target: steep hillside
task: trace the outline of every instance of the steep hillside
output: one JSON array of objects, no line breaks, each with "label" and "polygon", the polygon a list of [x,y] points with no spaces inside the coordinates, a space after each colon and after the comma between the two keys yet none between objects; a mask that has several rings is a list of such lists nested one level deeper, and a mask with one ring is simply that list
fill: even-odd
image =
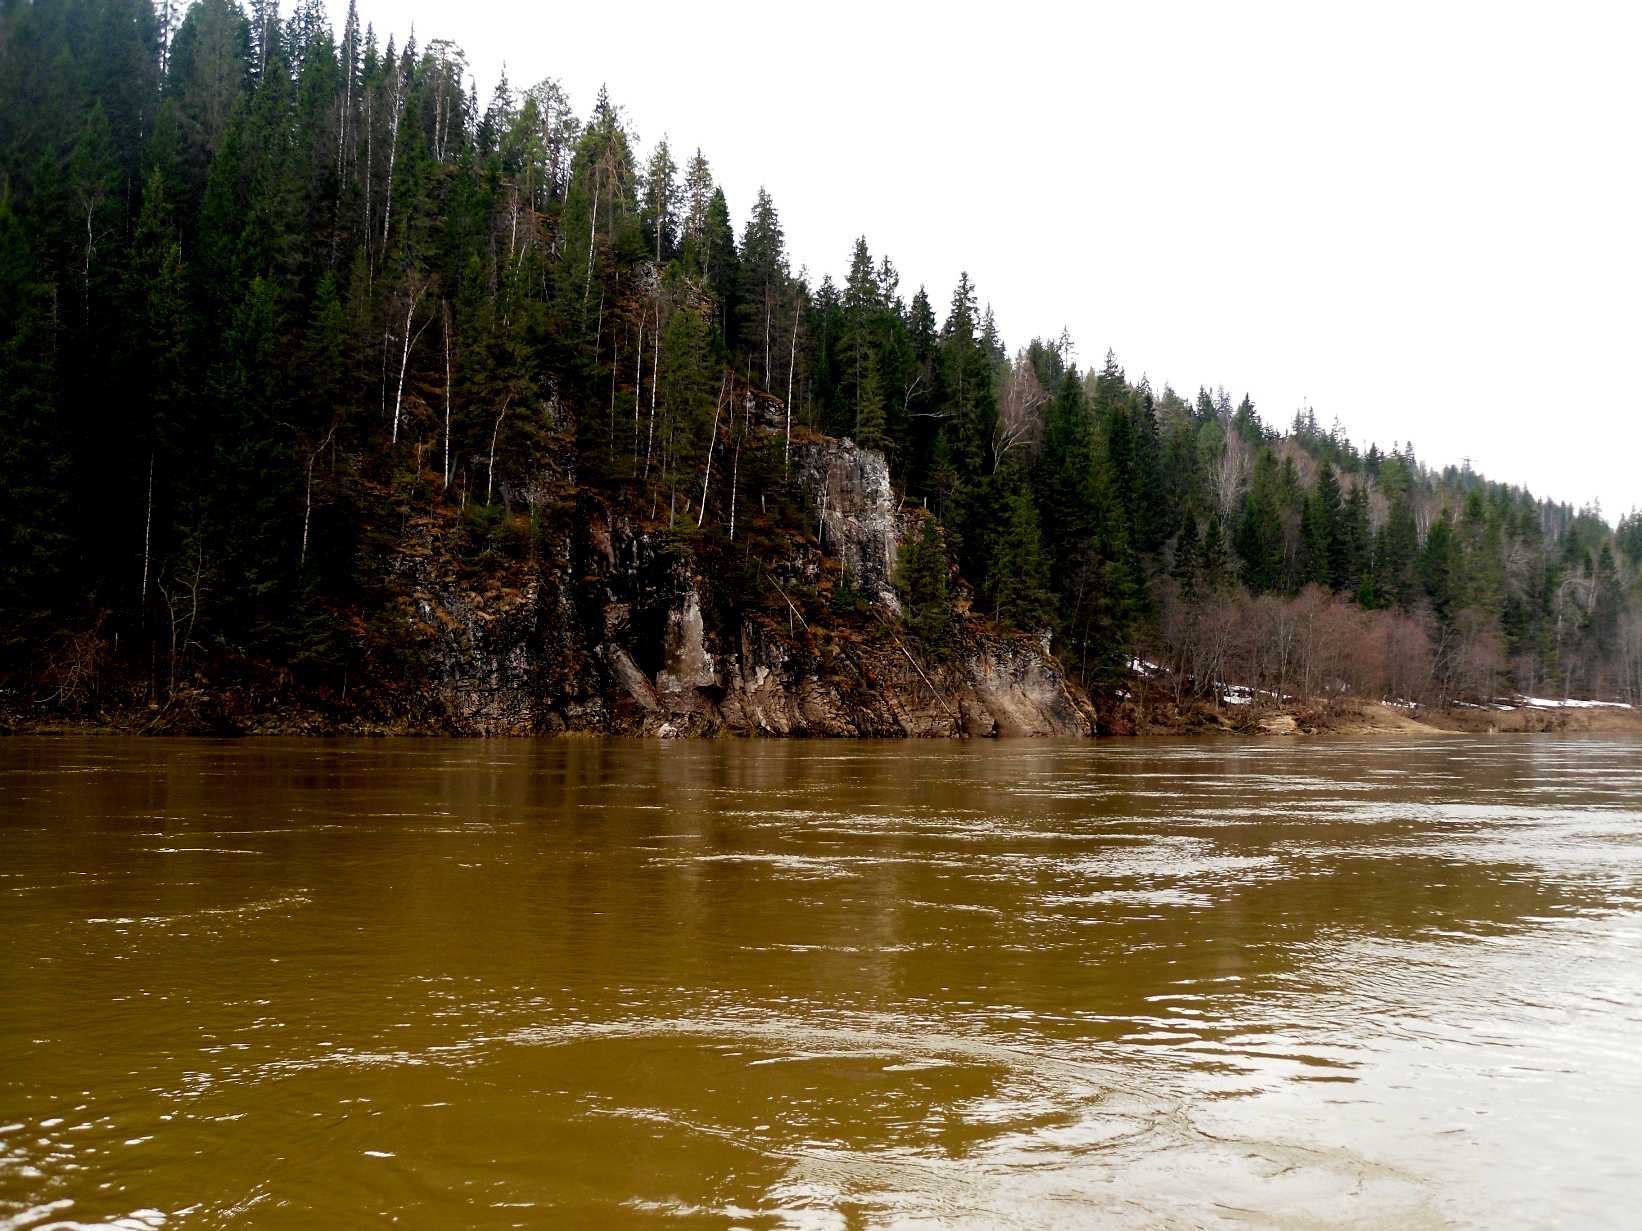
[{"label": "steep hillside", "polygon": [[0,7],[0,704],[19,721],[131,714],[152,730],[254,725],[490,731],[566,729],[871,733],[1081,729],[1063,688],[1122,701],[1136,657],[1156,664],[1173,705],[1219,701],[1229,685],[1326,697],[1486,703],[1503,691],[1642,701],[1642,516],[1608,523],[1459,468],[1428,469],[1408,445],[1362,447],[1305,411],[1282,433],[1221,389],[1185,396],[1129,379],[1116,358],[1080,369],[1070,338],[1007,348],[975,285],[961,272],[943,314],[861,238],[841,282],[801,273],[770,194],[760,191],[739,231],[705,155],[638,145],[628,116],[602,92],[584,119],[551,79],[480,102],[455,44],[381,38],[354,12],[333,32],[318,1],[150,7],[146,0],[59,0]]}]

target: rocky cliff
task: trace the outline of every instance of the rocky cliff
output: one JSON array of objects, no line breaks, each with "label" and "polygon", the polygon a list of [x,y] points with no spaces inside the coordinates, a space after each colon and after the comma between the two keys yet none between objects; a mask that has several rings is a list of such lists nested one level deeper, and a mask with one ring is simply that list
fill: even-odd
[{"label": "rocky cliff", "polygon": [[[434,550],[406,554],[407,619],[446,728],[456,733],[497,735],[583,730],[619,733],[874,736],[1089,735],[1093,717],[1041,643],[962,619],[940,661],[924,656],[900,631],[894,573],[897,552],[912,520],[898,508],[884,457],[845,440],[815,439],[794,446],[793,466],[813,517],[814,533],[786,544],[787,558],[766,562],[770,604],[734,610],[717,601],[711,561],[610,511],[592,510],[538,576],[512,589],[464,584]],[[825,602],[846,573],[860,600],[841,615]]]}]

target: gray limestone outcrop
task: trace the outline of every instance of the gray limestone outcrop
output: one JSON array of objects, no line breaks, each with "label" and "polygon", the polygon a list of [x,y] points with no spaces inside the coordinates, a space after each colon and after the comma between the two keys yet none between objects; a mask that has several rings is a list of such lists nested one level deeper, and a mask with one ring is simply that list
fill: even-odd
[{"label": "gray limestone outcrop", "polygon": [[861,448],[848,438],[800,446],[795,452],[796,467],[817,511],[818,536],[823,550],[841,561],[862,593],[894,614],[900,613],[900,600],[894,586],[895,566],[906,526],[899,511],[886,459],[880,451]]}]

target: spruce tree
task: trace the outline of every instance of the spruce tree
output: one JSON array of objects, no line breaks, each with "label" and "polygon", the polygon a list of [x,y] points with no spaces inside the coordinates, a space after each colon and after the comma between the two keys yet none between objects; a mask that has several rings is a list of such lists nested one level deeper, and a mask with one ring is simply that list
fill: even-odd
[{"label": "spruce tree", "polygon": [[1179,586],[1182,594],[1189,598],[1197,595],[1201,577],[1201,545],[1197,521],[1194,513],[1189,508],[1184,515],[1181,527],[1175,538],[1172,555],[1171,575]]},{"label": "spruce tree", "polygon": [[[1314,490],[1316,507],[1314,511],[1320,546],[1315,554],[1312,580],[1337,590],[1346,588],[1350,549],[1339,482],[1333,465],[1325,457],[1320,466]],[[1317,567],[1316,555],[1326,551],[1326,567]]]},{"label": "spruce tree", "polygon": [[761,186],[744,232],[739,254],[740,266],[739,308],[741,316],[738,344],[753,361],[752,368],[766,387],[771,387],[776,369],[775,359],[780,323],[777,318],[787,276],[787,264],[784,233],[770,194]]},{"label": "spruce tree", "polygon": [[886,446],[886,420],[883,395],[880,388],[877,357],[869,353],[866,359],[858,397],[854,436],[855,441],[860,447],[882,451]]},{"label": "spruce tree", "polygon": [[1418,593],[1419,583],[1417,575],[1418,535],[1411,502],[1405,493],[1398,491],[1393,497],[1388,521],[1377,536],[1374,570],[1374,592],[1378,601],[1393,603],[1405,609],[1411,607]]},{"label": "spruce tree", "polygon": [[990,451],[996,411],[992,367],[979,335],[975,290],[966,273],[961,273],[942,332],[940,348],[943,386],[955,428],[953,458],[963,482],[974,483],[984,472]]},{"label": "spruce tree", "polygon": [[1049,562],[1043,547],[1037,512],[1025,481],[1016,480],[1010,484],[1004,497],[1002,525],[993,540],[987,571],[987,579],[996,615],[1024,630],[1033,631],[1047,626],[1052,620],[1054,601],[1049,582]]},{"label": "spruce tree", "polygon": [[1244,583],[1256,594],[1278,589],[1283,579],[1281,472],[1271,449],[1262,449],[1256,460],[1254,475],[1244,500],[1236,532],[1236,549],[1242,563]]},{"label": "spruce tree", "polygon": [[944,644],[952,618],[947,578],[949,566],[944,545],[934,519],[926,516],[921,519],[921,528],[903,540],[897,560],[896,585],[902,595],[907,625],[926,649],[937,650]]},{"label": "spruce tree", "polygon": [[1333,574],[1331,535],[1331,523],[1324,501],[1316,490],[1304,497],[1300,526],[1300,542],[1303,555],[1299,579],[1302,584],[1331,585]]},{"label": "spruce tree", "polygon": [[8,480],[0,486],[0,665],[13,665],[74,616],[67,579],[73,556],[69,499],[72,477],[70,443],[61,418],[55,305],[48,285],[36,280],[34,248],[11,203],[9,190],[0,184],[0,419],[7,425],[0,435],[0,461]]},{"label": "spruce tree", "polygon": [[700,257],[705,280],[714,293],[716,304],[715,323],[722,346],[727,350],[734,350],[738,342],[737,323],[740,318],[740,293],[741,281],[740,264],[727,203],[722,190],[715,188],[709,198]]},{"label": "spruce tree", "polygon": [[868,362],[875,357],[877,324],[881,304],[878,280],[865,237],[856,240],[843,293],[838,347],[842,364],[840,393],[843,402],[855,409],[858,415]]},{"label": "spruce tree", "polygon": [[1212,591],[1226,585],[1230,572],[1230,556],[1219,515],[1211,515],[1203,537],[1200,555],[1200,568],[1204,586]]}]

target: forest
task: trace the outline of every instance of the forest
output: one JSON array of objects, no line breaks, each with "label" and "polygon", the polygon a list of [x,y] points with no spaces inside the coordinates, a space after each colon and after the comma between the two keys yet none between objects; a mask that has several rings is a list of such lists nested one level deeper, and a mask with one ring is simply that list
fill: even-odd
[{"label": "forest", "polygon": [[[811,497],[794,477],[794,442],[823,433],[881,452],[919,528],[901,547],[897,629],[932,660],[972,626],[1045,637],[1068,675],[1090,691],[1119,688],[1143,671],[1180,699],[1217,697],[1231,684],[1304,694],[1483,703],[1509,692],[1642,702],[1642,513],[1610,522],[1454,465],[1428,466],[1407,442],[1363,446],[1307,409],[1272,420],[1207,378],[1193,393],[1131,379],[1113,353],[1083,365],[1066,335],[1010,346],[967,273],[947,288],[909,287],[864,236],[849,253],[790,253],[773,197],[730,203],[703,152],[641,142],[633,118],[602,91],[584,116],[552,79],[480,96],[458,45],[379,33],[352,8],[336,30],[319,2],[209,0],[2,0],[0,30],[0,685],[15,703],[73,712],[121,695],[153,705],[181,687],[264,675],[312,695],[345,696],[351,679],[400,671],[396,559],[410,524],[438,524],[440,549],[471,573],[515,576],[562,563],[593,509],[618,510],[711,577],[717,612],[779,611],[796,603],[770,566],[816,529]],[[812,616],[872,624],[847,579],[801,594]],[[806,263],[836,261],[840,276],[809,277]]]}]

